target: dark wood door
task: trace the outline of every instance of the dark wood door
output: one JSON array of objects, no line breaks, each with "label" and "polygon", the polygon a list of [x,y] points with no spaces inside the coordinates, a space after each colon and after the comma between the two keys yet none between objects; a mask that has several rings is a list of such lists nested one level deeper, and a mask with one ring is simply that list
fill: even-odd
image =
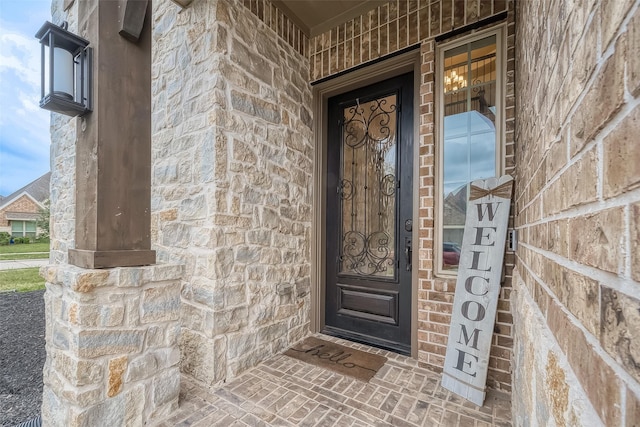
[{"label": "dark wood door", "polygon": [[328,124],[326,242],[326,270],[325,333],[407,354],[410,354],[411,332],[411,265],[413,118],[413,74],[410,73],[328,99]]}]

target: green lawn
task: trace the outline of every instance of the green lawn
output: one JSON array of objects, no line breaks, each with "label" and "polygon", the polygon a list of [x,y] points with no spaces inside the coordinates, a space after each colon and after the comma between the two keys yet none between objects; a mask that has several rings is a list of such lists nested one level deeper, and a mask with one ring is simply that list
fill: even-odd
[{"label": "green lawn", "polygon": [[39,252],[49,252],[50,248],[50,243],[30,243],[28,244],[17,244],[0,246],[0,254],[20,253]]},{"label": "green lawn", "polygon": [[30,243],[28,244],[17,244],[0,246],[0,261],[7,260],[41,259],[46,259],[49,257],[50,243]]},{"label": "green lawn", "polygon": [[44,279],[39,276],[39,268],[29,268],[25,269],[6,270],[0,271],[0,291],[9,291],[14,290],[20,292],[25,292],[38,290],[46,288]]},{"label": "green lawn", "polygon": [[7,260],[18,260],[41,259],[49,259],[49,252],[43,252],[41,253],[34,253],[12,254],[0,254],[0,261]]}]

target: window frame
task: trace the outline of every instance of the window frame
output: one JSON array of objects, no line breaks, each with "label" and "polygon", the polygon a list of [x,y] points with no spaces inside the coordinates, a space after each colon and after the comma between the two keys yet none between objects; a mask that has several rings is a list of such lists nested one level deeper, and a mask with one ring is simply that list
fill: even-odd
[{"label": "window frame", "polygon": [[[26,233],[34,233],[33,237],[35,238],[37,237],[38,231],[37,221],[17,220],[11,220],[11,237],[32,237]],[[22,227],[21,226],[21,231],[15,230],[14,232],[13,225],[20,223]],[[34,224],[34,231],[27,230],[27,223],[31,223]],[[19,235],[14,235],[14,233],[22,233]]]},{"label": "window frame", "polygon": [[501,24],[488,29],[478,31],[455,40],[436,45],[435,65],[435,94],[434,98],[436,114],[435,131],[435,146],[434,185],[435,202],[434,223],[434,243],[433,252],[434,268],[434,277],[452,278],[457,277],[458,270],[443,270],[443,248],[444,239],[443,235],[444,223],[444,105],[444,58],[445,52],[487,37],[496,36],[496,117],[495,121],[496,133],[496,150],[495,157],[496,172],[498,176],[504,174],[505,166],[505,118],[506,90],[506,24]]}]

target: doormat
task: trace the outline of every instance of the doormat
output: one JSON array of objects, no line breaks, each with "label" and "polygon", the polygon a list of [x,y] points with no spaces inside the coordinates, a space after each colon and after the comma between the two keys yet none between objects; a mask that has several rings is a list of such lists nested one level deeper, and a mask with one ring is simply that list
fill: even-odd
[{"label": "doormat", "polygon": [[386,357],[350,348],[342,345],[312,337],[308,337],[302,342],[284,352],[284,354],[310,364],[332,370],[339,373],[353,377],[362,381],[368,382],[386,362]]}]

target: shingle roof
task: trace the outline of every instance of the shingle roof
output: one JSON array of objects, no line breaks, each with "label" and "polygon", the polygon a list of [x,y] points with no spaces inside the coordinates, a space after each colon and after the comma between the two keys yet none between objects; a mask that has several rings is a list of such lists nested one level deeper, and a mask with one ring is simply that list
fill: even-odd
[{"label": "shingle roof", "polygon": [[0,205],[10,201],[24,192],[26,192],[36,200],[41,203],[49,199],[50,193],[50,184],[51,172],[47,172],[47,173],[9,195],[0,199]]}]

